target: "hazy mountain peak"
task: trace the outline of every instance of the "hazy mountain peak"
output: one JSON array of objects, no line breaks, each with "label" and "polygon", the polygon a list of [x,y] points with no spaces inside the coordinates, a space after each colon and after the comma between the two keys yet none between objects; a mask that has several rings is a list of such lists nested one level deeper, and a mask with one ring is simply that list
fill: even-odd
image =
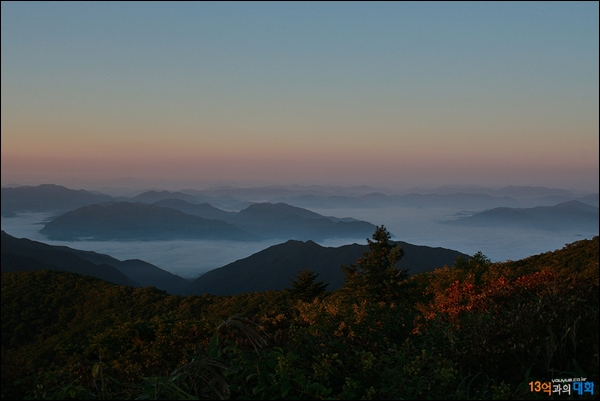
[{"label": "hazy mountain peak", "polygon": [[118,202],[108,205],[92,205],[80,208],[62,215],[45,225],[40,232],[52,239],[63,240],[91,239],[102,240],[112,240],[116,239],[127,240],[164,240],[189,238],[206,239],[252,240],[259,239],[254,235],[250,234],[227,222],[187,214],[175,209],[139,202]]},{"label": "hazy mountain peak", "polygon": [[253,204],[238,213],[238,216],[244,216],[248,215],[257,216],[263,216],[271,218],[293,215],[309,218],[322,218],[323,216],[309,210],[280,202],[278,203],[263,202]]}]

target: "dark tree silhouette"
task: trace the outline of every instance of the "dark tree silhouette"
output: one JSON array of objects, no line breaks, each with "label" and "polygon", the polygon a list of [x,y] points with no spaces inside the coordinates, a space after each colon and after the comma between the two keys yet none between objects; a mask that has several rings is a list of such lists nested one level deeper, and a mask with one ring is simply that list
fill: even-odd
[{"label": "dark tree silhouette", "polygon": [[329,284],[324,284],[323,280],[318,282],[316,281],[318,274],[308,269],[304,269],[296,274],[294,279],[290,281],[291,288],[287,290],[292,294],[293,297],[306,301],[311,301],[325,292],[326,288]]},{"label": "dark tree silhouette", "polygon": [[404,254],[403,249],[397,245],[389,243],[391,235],[383,225],[377,227],[372,239],[367,239],[370,250],[363,253],[363,257],[359,258],[356,263],[350,266],[345,265],[341,267],[345,273],[344,288],[348,296],[355,299],[364,298],[375,301],[391,301],[399,297],[399,283],[408,278],[407,270],[400,270],[395,267]]}]

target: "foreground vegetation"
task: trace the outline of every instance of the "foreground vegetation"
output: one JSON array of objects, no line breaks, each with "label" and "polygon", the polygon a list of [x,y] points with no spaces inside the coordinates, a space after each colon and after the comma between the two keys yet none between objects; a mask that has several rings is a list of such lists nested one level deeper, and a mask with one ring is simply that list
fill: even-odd
[{"label": "foreground vegetation", "polygon": [[548,394],[530,392],[529,382],[582,376],[598,384],[598,306],[599,302],[598,237],[573,243],[563,249],[512,262],[492,263],[481,253],[466,261],[459,258],[453,266],[410,277],[393,267],[403,252],[388,243],[389,233],[380,226],[370,242],[370,250],[352,266],[343,266],[347,278],[342,289],[329,292],[311,271],[300,272],[287,290],[229,296],[171,296],[154,288],[135,289],[65,272],[47,271],[2,274],[2,398],[11,399],[222,399],[233,398],[268,399],[478,399],[543,398]]}]

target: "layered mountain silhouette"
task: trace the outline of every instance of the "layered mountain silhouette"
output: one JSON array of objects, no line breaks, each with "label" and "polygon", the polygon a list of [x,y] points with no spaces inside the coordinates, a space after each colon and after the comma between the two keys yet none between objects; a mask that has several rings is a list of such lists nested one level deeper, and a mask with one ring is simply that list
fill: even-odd
[{"label": "layered mountain silhouette", "polygon": [[162,207],[168,207],[182,212],[188,214],[208,219],[227,220],[233,218],[236,214],[236,212],[225,211],[217,208],[207,203],[196,204],[180,199],[171,198],[165,199],[153,203],[154,205]]},{"label": "layered mountain silhouette", "polygon": [[570,200],[577,200],[598,207],[598,194],[593,194],[581,196],[566,190],[551,188],[523,186],[509,186],[498,189],[479,187],[466,187],[448,186],[427,190],[416,187],[400,195],[391,195],[378,192],[371,192],[360,195],[355,195],[323,193],[311,193],[311,191],[296,191],[290,195],[281,191],[282,195],[271,198],[272,202],[283,202],[301,207],[314,208],[366,208],[395,206],[416,207],[440,207],[477,208],[550,206]]},{"label": "layered mountain silhouette", "polygon": [[[272,246],[248,257],[210,271],[196,279],[188,288],[187,293],[198,295],[205,293],[217,295],[232,295],[245,292],[279,290],[288,287],[295,274],[306,268],[319,274],[319,278],[330,284],[327,289],[332,290],[342,287],[344,276],[341,265],[354,263],[369,249],[368,245],[355,244],[338,247],[323,247],[312,241],[291,240],[284,243]],[[414,245],[403,242],[391,242],[404,248],[405,255],[398,264],[398,268],[409,269],[410,274],[433,270],[434,268],[453,264],[458,256],[469,259],[468,255],[453,250]]]},{"label": "layered mountain silhouette", "polygon": [[180,192],[172,192],[164,190],[162,191],[150,190],[152,191],[147,191],[131,198],[130,200],[134,202],[155,203],[167,199],[177,199],[182,200],[193,203],[198,199],[194,195],[187,194]]},{"label": "layered mountain silhouette", "polygon": [[267,203],[254,204],[239,212],[228,221],[245,230],[256,234],[264,238],[272,238],[306,240],[317,240],[336,237],[341,238],[358,238],[370,236],[375,230],[376,226],[370,223],[362,221],[348,221],[343,219],[329,218],[308,210],[283,203]]},{"label": "layered mountain silhouette", "polygon": [[395,206],[414,207],[451,207],[471,208],[475,207],[479,208],[495,206],[516,206],[520,204],[518,200],[505,196],[497,197],[486,194],[476,193],[428,194],[389,195],[376,192],[360,196],[342,196],[336,195],[330,196],[308,195],[303,195],[287,198],[278,198],[278,200],[302,207],[323,208],[366,208]]},{"label": "layered mountain silhouette", "polygon": [[573,197],[573,193],[567,190],[555,188],[551,188],[536,186],[518,186],[510,185],[499,189],[493,190],[486,190],[486,192],[494,196],[508,196],[523,199],[523,198],[536,199],[548,197],[556,197],[571,198]]},{"label": "layered mountain silhouette", "polygon": [[1,189],[1,212],[3,216],[12,216],[18,212],[46,212],[50,211],[63,212],[75,209],[83,206],[115,200],[111,196],[93,193],[85,190],[73,190],[61,186],[50,184],[35,186],[26,186]]},{"label": "layered mountain silhouette", "polygon": [[[160,206],[156,204],[121,202],[86,206],[64,214],[46,224],[40,232],[53,240],[73,241],[78,240],[150,240],[199,239],[248,241],[262,239],[296,239],[300,240],[334,238],[364,238],[370,236],[376,228],[373,224],[348,218],[326,217],[308,210],[281,203],[276,204],[266,203],[253,204],[238,213],[225,211],[215,208],[208,204],[194,204],[176,199],[170,199],[157,202],[161,205],[167,204],[178,208]],[[217,219],[219,216],[227,221]]]},{"label": "layered mountain silhouette", "polygon": [[[151,264],[137,259],[121,261],[108,255],[87,251],[78,250],[64,246],[55,246],[27,239],[18,239],[2,231],[1,266],[2,272],[48,270],[66,271],[100,278],[112,283],[137,287],[152,286],[176,295],[196,295],[207,293],[218,295],[230,295],[239,293],[282,289],[289,286],[290,281],[298,271],[308,268],[320,274],[319,278],[330,284],[328,289],[336,289],[342,287],[344,275],[340,267],[344,264],[353,264],[368,249],[367,245],[352,244],[339,247],[323,247],[312,241],[304,241],[291,240],[271,247],[245,258],[206,273],[191,283],[177,275],[170,273]],[[469,259],[468,255],[453,250],[414,245],[403,242],[391,242],[402,247],[406,254],[398,264],[398,268],[408,269],[411,274],[432,270],[437,267],[453,264],[458,256]]]},{"label": "layered mountain silhouette", "polygon": [[121,261],[110,256],[94,252],[78,250],[63,246],[54,246],[39,242],[26,239],[18,239],[2,231],[1,236],[1,272],[17,271],[54,270],[67,271],[99,278],[117,284],[138,287],[152,286],[173,294],[183,294],[184,289],[189,285],[188,281],[149,263],[137,259]]},{"label": "layered mountain silhouette", "polygon": [[587,195],[577,198],[576,200],[586,204],[598,207],[600,202],[599,201],[599,194],[589,194],[591,195]]},{"label": "layered mountain silhouette", "polygon": [[399,203],[404,206],[421,207],[436,207],[459,206],[464,208],[483,207],[498,206],[496,205],[507,206],[515,206],[520,203],[513,198],[506,196],[501,196],[497,197],[486,194],[476,193],[455,193],[453,194],[411,194],[400,196]]},{"label": "layered mountain silhouette", "polygon": [[245,241],[258,239],[255,235],[245,232],[233,225],[223,221],[207,219],[190,215],[174,209],[143,203],[119,202],[111,204],[86,206],[64,214],[46,224],[40,232],[47,235],[49,239],[70,241],[86,239],[91,240],[159,240],[182,239],[216,239],[239,240]]},{"label": "layered mountain silhouette", "polygon": [[391,195],[378,192],[368,187],[346,187],[300,186],[295,185],[282,187],[242,188],[225,187],[205,190],[186,190],[177,192],[150,190],[131,198],[115,197],[83,190],[73,190],[57,185],[46,184],[33,187],[27,186],[3,187],[1,191],[2,201],[2,215],[6,217],[16,213],[29,211],[38,212],[54,211],[65,212],[87,205],[112,201],[123,201],[152,203],[172,199],[180,199],[192,204],[205,203],[230,210],[240,210],[256,202],[281,202],[303,208],[366,208],[396,206],[419,207],[440,207],[479,208],[548,206],[571,200],[577,200],[598,207],[598,193],[582,196],[566,190],[542,187],[510,186],[498,189],[479,187],[463,187],[449,186],[432,189],[413,188],[400,195]]},{"label": "layered mountain silhouette", "polygon": [[575,230],[598,231],[599,223],[599,208],[574,200],[557,204],[554,206],[541,206],[530,208],[496,208],[477,213],[467,217],[463,217],[456,220],[443,222],[446,224],[472,226],[497,226],[510,227],[533,228],[556,231],[569,230]]},{"label": "layered mountain silhouette", "polygon": [[116,268],[105,264],[96,264],[83,259],[73,253],[42,243],[25,239],[18,239],[9,235],[2,230],[1,237],[1,272],[15,271],[54,270],[67,271],[95,277],[117,284],[134,286],[138,286],[136,283]]}]

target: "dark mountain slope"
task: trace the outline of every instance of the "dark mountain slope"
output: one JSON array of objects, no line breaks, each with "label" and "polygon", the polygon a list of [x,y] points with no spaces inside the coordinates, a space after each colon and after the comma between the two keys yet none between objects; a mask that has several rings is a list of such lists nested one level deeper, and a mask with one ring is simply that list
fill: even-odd
[{"label": "dark mountain slope", "polygon": [[[255,254],[204,274],[190,285],[188,293],[197,295],[207,293],[218,295],[230,295],[239,293],[282,289],[289,286],[290,281],[298,271],[307,268],[320,274],[319,278],[330,284],[328,289],[333,290],[342,287],[344,274],[341,269],[342,264],[352,264],[369,249],[367,245],[352,244],[334,248],[321,246],[312,241],[306,242],[291,240],[285,243],[273,246]],[[441,267],[445,265],[452,265],[459,255],[468,260],[469,256],[456,251],[446,249],[412,245],[402,242],[392,242],[400,245],[405,250],[405,255],[397,266],[402,269],[408,269],[411,274],[432,270],[436,267]]]},{"label": "dark mountain slope", "polygon": [[12,188],[1,188],[1,210],[3,216],[10,216],[17,212],[29,211],[34,212],[40,212],[55,211],[64,212],[88,205],[111,201],[115,199],[107,195],[96,194],[85,190],[72,190],[61,186],[49,184],[34,186],[27,186]]},{"label": "dark mountain slope", "polygon": [[507,277],[515,277],[519,274],[530,274],[543,269],[550,269],[565,277],[571,277],[579,275],[585,271],[594,271],[596,283],[598,278],[600,237],[596,236],[594,238],[582,240],[565,245],[563,248],[535,255],[516,261],[509,261],[502,263],[502,272]]},{"label": "dark mountain slope", "polygon": [[114,283],[135,286],[153,286],[172,294],[180,294],[189,285],[188,281],[180,277],[141,260],[131,260],[121,261],[110,256],[90,251],[77,250],[64,246],[55,246],[25,239],[18,239],[2,231],[2,271],[18,271],[55,270],[68,271],[100,278]]},{"label": "dark mountain slope", "polygon": [[49,245],[38,242],[25,239],[18,239],[9,235],[2,231],[1,236],[1,253],[2,257],[1,266],[1,272],[45,270],[55,270],[66,271],[96,277],[117,284],[133,286],[139,286],[136,282],[132,280],[116,268],[105,264],[95,264],[79,257],[73,253],[56,248]]},{"label": "dark mountain slope", "polygon": [[182,212],[187,214],[209,219],[223,220],[226,221],[236,215],[236,212],[230,212],[219,209],[207,203],[197,204],[188,202],[181,199],[170,198],[155,202],[153,204],[160,207],[168,207]]},{"label": "dark mountain slope", "polygon": [[200,217],[189,215],[173,209],[142,203],[119,202],[109,205],[90,205],[67,213],[46,224],[40,232],[46,235],[51,239],[72,241],[82,239],[107,240],[165,240],[190,238],[205,239],[252,240],[257,238],[224,221],[204,219]]},{"label": "dark mountain slope", "polygon": [[184,295],[187,287],[189,286],[189,281],[179,276],[159,268],[149,263],[139,259],[130,259],[121,261],[114,266],[119,270],[138,283],[143,287],[152,286],[165,291],[170,294],[175,295]]},{"label": "dark mountain slope", "polygon": [[567,230],[575,230],[598,231],[599,224],[599,216],[598,207],[593,206],[577,201],[573,200],[557,204],[554,206],[540,206],[532,208],[496,208],[478,213],[468,217],[464,217],[457,220],[443,222],[447,224],[473,226],[504,226],[528,228],[533,228],[556,231]]},{"label": "dark mountain slope", "polygon": [[338,219],[334,220],[308,210],[283,203],[256,203],[241,211],[228,221],[241,228],[265,238],[272,238],[306,240],[316,240],[335,237],[342,238],[359,238],[368,236],[376,229],[373,224],[361,221],[345,221]]},{"label": "dark mountain slope", "polygon": [[135,259],[130,259],[121,261],[111,256],[90,251],[83,251],[61,246],[56,248],[68,251],[81,258],[95,264],[105,264],[116,268],[142,287],[153,286],[174,295],[182,294],[183,289],[189,285],[189,281],[177,275],[171,273],[143,260]]}]

